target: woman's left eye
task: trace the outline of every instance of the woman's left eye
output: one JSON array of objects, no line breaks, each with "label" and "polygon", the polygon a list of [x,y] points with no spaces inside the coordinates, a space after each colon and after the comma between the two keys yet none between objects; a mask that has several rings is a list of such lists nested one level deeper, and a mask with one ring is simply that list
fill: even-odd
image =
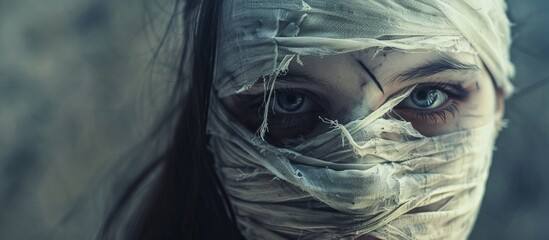
[{"label": "woman's left eye", "polygon": [[411,93],[401,104],[402,107],[406,107],[411,109],[426,110],[435,109],[440,107],[445,104],[448,99],[448,94],[443,91],[443,90],[432,87],[426,86],[428,87],[419,87],[413,90]]},{"label": "woman's left eye", "polygon": [[468,98],[469,92],[461,84],[438,83],[434,83],[432,84],[426,84],[417,86],[410,94],[407,98],[402,101],[395,109],[399,115],[403,116],[407,120],[413,123],[420,123],[418,122],[433,124],[441,122],[442,123],[446,123],[447,119],[447,114],[449,114],[453,117],[459,109],[460,104]]}]

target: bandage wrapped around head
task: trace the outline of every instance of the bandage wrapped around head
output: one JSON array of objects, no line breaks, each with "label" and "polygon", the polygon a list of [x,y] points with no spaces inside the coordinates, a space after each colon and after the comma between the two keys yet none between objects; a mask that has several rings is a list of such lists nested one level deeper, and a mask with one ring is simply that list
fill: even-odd
[{"label": "bandage wrapped around head", "polygon": [[287,60],[297,55],[328,55],[349,52],[373,47],[377,48],[392,47],[405,51],[430,50],[477,53],[489,70],[498,86],[507,95],[514,90],[509,80],[515,72],[509,57],[510,35],[510,24],[505,14],[506,5],[503,0],[425,0],[411,1],[379,0],[365,1],[361,0],[341,1],[307,0],[228,0],[223,3],[220,19],[216,67],[214,87],[220,97],[231,95],[238,91],[248,88],[261,77],[283,70],[287,67]]},{"label": "bandage wrapped around head", "polygon": [[510,41],[509,22],[505,14],[505,3],[498,0],[431,0],[409,1],[379,0],[368,1],[280,0],[227,0],[222,3],[218,36],[218,44],[212,97],[208,122],[209,147],[214,156],[217,171],[228,195],[241,231],[249,239],[351,239],[367,235],[385,239],[465,239],[471,230],[483,195],[494,142],[498,132],[495,121],[486,126],[434,137],[425,137],[415,130],[410,123],[382,117],[402,100],[410,91],[388,101],[369,115],[344,125],[332,121],[333,129],[291,148],[278,148],[269,144],[236,121],[218,100],[247,89],[263,77],[267,83],[288,67],[289,62],[301,55],[330,55],[372,48],[390,48],[405,52],[424,51],[466,52],[478,54],[490,72],[496,85],[507,95],[513,91],[509,79],[513,74],[513,66],[508,57]]}]

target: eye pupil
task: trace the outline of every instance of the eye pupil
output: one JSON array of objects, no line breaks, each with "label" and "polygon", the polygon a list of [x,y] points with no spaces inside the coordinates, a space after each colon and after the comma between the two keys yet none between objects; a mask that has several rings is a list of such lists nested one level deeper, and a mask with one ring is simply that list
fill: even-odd
[{"label": "eye pupil", "polygon": [[429,90],[423,89],[419,89],[412,94],[412,99],[414,103],[415,104],[420,107],[429,107],[435,103],[437,101],[438,97],[438,90],[433,89]]},{"label": "eye pupil", "polygon": [[417,99],[421,100],[425,100],[426,99],[428,95],[427,91],[423,90],[422,91],[418,91],[417,95],[416,93]]},{"label": "eye pupil", "polygon": [[277,97],[277,103],[280,108],[285,111],[290,112],[296,111],[302,107],[304,103],[304,97],[299,94],[289,93],[283,93],[278,96]]}]

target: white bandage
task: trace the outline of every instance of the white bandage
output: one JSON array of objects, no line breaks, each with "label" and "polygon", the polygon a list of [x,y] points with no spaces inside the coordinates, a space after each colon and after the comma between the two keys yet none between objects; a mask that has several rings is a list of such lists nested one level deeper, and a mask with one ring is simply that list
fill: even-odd
[{"label": "white bandage", "polygon": [[355,0],[337,1],[315,0],[228,0],[223,2],[218,31],[218,42],[214,86],[219,97],[231,95],[240,90],[245,90],[263,76],[268,76],[287,68],[288,60],[297,55],[328,55],[349,52],[373,47],[378,48],[389,47],[407,51],[431,51],[472,52],[477,53],[486,65],[498,86],[508,96],[514,88],[508,79],[514,75],[514,68],[509,58],[510,34],[510,24],[505,14],[506,5],[503,0],[419,0],[409,1],[387,0]]},{"label": "white bandage", "polygon": [[214,97],[211,110],[208,131],[211,137],[209,147],[214,154],[216,169],[227,192],[243,235],[248,239],[353,239],[367,234],[382,239],[466,239],[475,221],[482,197],[490,163],[494,140],[497,134],[495,121],[484,127],[430,138],[420,135],[408,122],[379,118],[403,98],[393,99],[366,117],[343,126],[334,122],[334,130],[318,136],[290,149],[275,147],[258,138],[232,118]]},{"label": "white bandage", "polygon": [[239,124],[224,108],[217,98],[229,96],[252,86],[259,79],[265,76],[267,85],[298,55],[329,55],[350,52],[370,48],[391,48],[406,52],[443,51],[476,53],[483,60],[499,88],[508,96],[513,90],[509,80],[514,71],[508,55],[510,41],[509,22],[505,15],[505,3],[500,0],[419,0],[415,1],[371,0],[326,1],[322,0],[223,0],[218,33],[218,43],[213,87],[215,94],[211,101],[208,130],[211,137],[209,147],[214,155],[217,171],[228,194],[242,233],[249,239],[351,239],[368,234],[382,239],[465,239],[471,230],[482,198],[497,129],[495,122],[483,127],[435,137],[423,137],[407,122],[380,118],[403,98],[393,99],[366,117],[352,122],[344,126],[334,123],[334,130],[318,136],[290,149],[278,148],[270,145]]}]

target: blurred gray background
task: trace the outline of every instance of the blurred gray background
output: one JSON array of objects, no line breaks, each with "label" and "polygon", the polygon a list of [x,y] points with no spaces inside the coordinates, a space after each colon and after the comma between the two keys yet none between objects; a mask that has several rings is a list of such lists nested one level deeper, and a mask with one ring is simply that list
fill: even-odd
[{"label": "blurred gray background", "polygon": [[[44,239],[63,217],[71,203],[89,190],[88,184],[109,161],[120,157],[138,139],[143,137],[168,92],[170,64],[161,62],[153,67],[149,64],[171,12],[172,0],[111,0],[54,0],[42,1],[20,0],[0,0],[0,239]],[[517,68],[515,83],[519,92],[506,103],[509,127],[503,131],[498,141],[486,194],[478,220],[470,239],[548,239],[549,233],[549,174],[545,174],[549,169],[549,86],[536,83],[549,78],[549,2],[541,0],[510,0],[509,5],[509,16],[515,24],[512,57]]]}]

